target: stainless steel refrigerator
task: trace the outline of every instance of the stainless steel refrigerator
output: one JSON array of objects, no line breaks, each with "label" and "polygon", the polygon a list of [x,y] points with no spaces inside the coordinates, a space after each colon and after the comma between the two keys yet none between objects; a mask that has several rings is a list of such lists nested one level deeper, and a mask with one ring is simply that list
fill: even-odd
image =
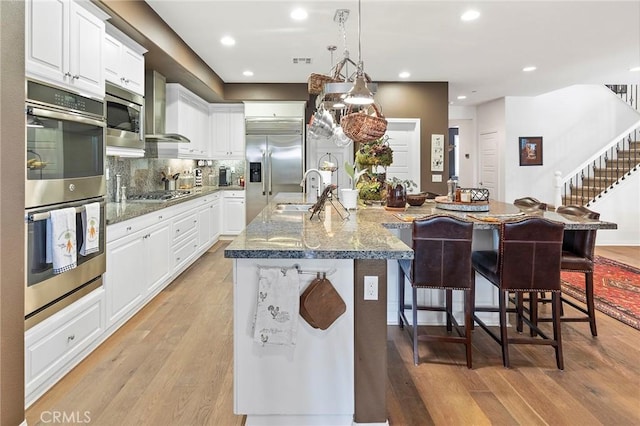
[{"label": "stainless steel refrigerator", "polygon": [[304,160],[304,141],[303,136],[304,122],[302,118],[246,118],[246,154],[248,178],[246,180],[246,216],[247,224],[255,218],[258,214],[278,192],[302,192],[300,185],[303,176]]}]

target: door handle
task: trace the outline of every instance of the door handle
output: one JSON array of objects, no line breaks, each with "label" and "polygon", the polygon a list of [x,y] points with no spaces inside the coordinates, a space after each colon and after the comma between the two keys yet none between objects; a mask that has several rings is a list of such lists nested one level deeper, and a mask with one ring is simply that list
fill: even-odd
[{"label": "door handle", "polygon": [[269,195],[272,195],[272,160],[271,162],[272,156],[272,152],[270,151],[268,152],[269,160]]},{"label": "door handle", "polygon": [[265,159],[265,155],[266,155],[264,151],[261,151],[262,158],[261,165],[261,172],[262,192],[263,196],[266,195],[266,191],[265,172],[265,166],[266,162]]}]

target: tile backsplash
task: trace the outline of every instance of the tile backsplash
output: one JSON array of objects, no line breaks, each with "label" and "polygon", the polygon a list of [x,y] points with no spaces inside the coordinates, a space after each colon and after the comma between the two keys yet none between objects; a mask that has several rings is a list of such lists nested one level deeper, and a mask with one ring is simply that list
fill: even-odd
[{"label": "tile backsplash", "polygon": [[218,167],[225,166],[235,168],[235,173],[232,174],[232,184],[237,184],[238,179],[245,174],[245,160],[213,160],[211,166],[198,166],[198,160],[138,158],[134,159],[107,156],[107,161],[108,176],[107,185],[107,201],[114,201],[116,190],[116,175],[121,174],[121,185],[126,187],[126,195],[137,194],[164,189],[161,172],[170,175],[192,171],[197,168],[202,169],[203,185],[207,185],[211,182],[218,183]]}]

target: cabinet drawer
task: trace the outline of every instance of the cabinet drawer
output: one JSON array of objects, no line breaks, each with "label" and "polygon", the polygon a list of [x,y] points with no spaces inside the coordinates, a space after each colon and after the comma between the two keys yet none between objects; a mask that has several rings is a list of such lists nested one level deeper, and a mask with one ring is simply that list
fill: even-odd
[{"label": "cabinet drawer", "polygon": [[192,258],[196,251],[198,247],[198,235],[194,233],[190,236],[183,242],[179,245],[175,247],[174,252],[174,271],[180,270],[184,265],[187,262]]},{"label": "cabinet drawer", "polygon": [[107,233],[106,231],[107,242],[113,241],[126,236],[134,234],[136,232],[161,222],[170,216],[169,212],[161,210],[156,212],[151,213],[122,222],[107,226]]},{"label": "cabinet drawer", "polygon": [[226,198],[244,198],[245,196],[245,192],[241,190],[237,190],[239,191],[224,191],[223,193],[223,197]]},{"label": "cabinet drawer", "polygon": [[174,238],[173,236],[174,242],[179,239],[183,236],[188,234],[197,227],[197,213],[192,213],[185,216],[178,218],[174,221],[173,232]]},{"label": "cabinet drawer", "polygon": [[25,373],[27,386],[32,386],[34,381],[40,381],[61,368],[73,357],[88,346],[104,332],[104,290],[99,288],[57,315],[42,323],[43,327],[33,327],[25,337],[25,348],[26,352]]}]

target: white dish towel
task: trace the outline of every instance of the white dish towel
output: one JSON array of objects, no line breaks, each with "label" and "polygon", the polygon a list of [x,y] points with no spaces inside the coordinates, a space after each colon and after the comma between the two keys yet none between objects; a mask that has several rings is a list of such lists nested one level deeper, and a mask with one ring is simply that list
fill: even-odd
[{"label": "white dish towel", "polygon": [[86,256],[99,250],[100,208],[100,204],[96,202],[85,205],[81,214],[83,229],[83,243],[80,249],[80,253],[82,256]]},{"label": "white dish towel", "polygon": [[53,264],[53,273],[58,274],[75,268],[77,264],[76,215],[75,207],[68,208],[51,211],[51,216],[47,220],[46,261]]},{"label": "white dish towel", "polygon": [[254,341],[264,344],[285,345],[292,346],[296,345],[296,338],[299,314],[300,280],[297,270],[293,268],[265,267],[259,267],[258,295],[254,329]]}]

